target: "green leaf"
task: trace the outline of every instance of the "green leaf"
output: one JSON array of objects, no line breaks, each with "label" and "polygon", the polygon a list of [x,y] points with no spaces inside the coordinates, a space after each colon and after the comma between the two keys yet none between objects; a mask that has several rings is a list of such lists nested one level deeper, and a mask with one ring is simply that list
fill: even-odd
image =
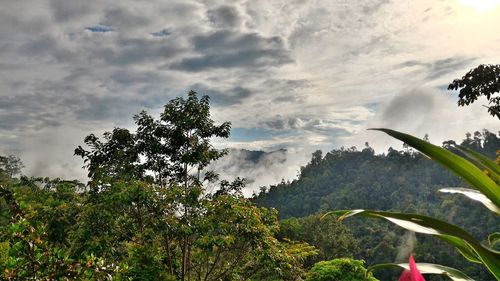
[{"label": "green leaf", "polygon": [[481,202],[482,204],[490,210],[498,214],[500,214],[500,208],[498,207],[489,199],[483,194],[478,191],[473,189],[461,188],[443,188],[438,190],[441,192],[446,193],[456,193],[461,194],[473,200]]},{"label": "green leaf", "polygon": [[495,249],[496,249],[497,246],[500,247],[500,232],[496,232],[491,234],[488,236],[488,243],[490,248]]},{"label": "green leaf", "polygon": [[[456,269],[437,264],[423,263],[417,263],[417,267],[422,274],[435,274],[444,275],[455,281],[475,281],[464,273]],[[387,263],[383,264],[378,264],[367,268],[367,272],[370,272],[381,269],[385,269],[396,268],[409,270],[409,266],[408,263],[402,263],[398,264],[394,263]]]},{"label": "green leaf", "polygon": [[488,269],[496,278],[500,280],[500,252],[485,247],[464,230],[456,226],[434,218],[416,214],[406,214],[380,211],[360,210],[341,210],[329,212],[325,215],[335,215],[340,216],[338,220],[342,220],[351,216],[360,215],[367,217],[381,218],[392,222],[404,228],[415,232],[432,235],[454,246],[467,258],[472,261],[479,262],[485,265]]},{"label": "green leaf", "polygon": [[487,157],[471,149],[464,146],[457,146],[456,148],[458,149],[465,154],[465,155],[473,160],[484,169],[491,173],[494,177],[495,178],[500,179],[500,165],[498,165]]},{"label": "green leaf", "polygon": [[500,187],[489,177],[481,170],[473,164],[465,159],[445,149],[404,133],[388,129],[378,128],[370,130],[378,130],[386,133],[393,137],[402,141],[421,152],[442,165],[449,169],[472,185],[475,188],[484,194],[498,207],[500,207]]}]

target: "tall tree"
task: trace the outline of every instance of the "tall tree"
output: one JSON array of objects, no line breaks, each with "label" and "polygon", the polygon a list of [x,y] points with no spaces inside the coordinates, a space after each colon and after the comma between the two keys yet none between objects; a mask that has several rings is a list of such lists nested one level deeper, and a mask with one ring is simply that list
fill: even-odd
[{"label": "tall tree", "polygon": [[[140,179],[147,178],[148,171],[153,173],[155,183],[160,186],[176,185],[184,188],[180,203],[181,220],[187,227],[191,227],[199,214],[201,205],[199,199],[203,191],[200,179],[200,171],[210,163],[224,155],[225,151],[218,150],[213,147],[210,140],[215,137],[229,138],[231,124],[227,122],[217,125],[210,117],[209,96],[198,97],[196,92],[190,91],[186,98],[180,97],[172,100],[166,104],[160,118],[156,120],[144,111],[134,117],[135,122],[138,127],[135,134],[131,133],[127,129],[116,128],[111,132],[106,132],[104,136],[104,143],[92,134],[85,138],[85,142],[91,149],[86,150],[80,146],[75,150],[75,154],[80,156],[84,159],[94,186],[101,187],[104,179]],[[182,247],[182,266],[181,279],[189,275],[191,261],[192,231],[183,231]]]},{"label": "tall tree", "polygon": [[[144,111],[133,117],[138,128],[134,134],[124,128],[116,128],[111,132],[104,133],[104,142],[92,134],[86,137],[84,142],[91,150],[87,150],[80,146],[75,149],[75,154],[83,158],[92,180],[102,180],[102,175],[123,179],[131,177],[137,179],[146,178],[149,173],[153,173],[156,183],[162,185],[169,181],[175,181],[187,187],[193,179],[190,175],[193,168],[200,171],[212,161],[216,160],[225,154],[224,150],[215,149],[209,140],[216,137],[226,138],[230,135],[231,122],[225,122],[217,126],[210,117],[209,96],[198,97],[196,92],[189,91],[187,98],[179,97],[167,103],[158,121]],[[195,178],[199,179],[197,172]]]},{"label": "tall tree", "polygon": [[300,243],[281,243],[274,237],[278,231],[278,221],[276,212],[255,206],[242,196],[241,189],[245,181],[238,178],[234,182],[220,181],[220,189],[212,195],[205,191],[204,185],[207,181],[213,184],[219,180],[215,172],[204,171],[209,163],[222,157],[227,151],[215,149],[210,140],[229,137],[231,123],[227,122],[217,124],[210,116],[209,96],[198,97],[197,93],[190,91],[187,96],[174,99],[167,103],[158,120],[144,111],[133,117],[138,129],[133,133],[125,129],[117,128],[105,134],[103,141],[91,134],[84,141],[90,148],[77,147],[75,154],[83,157],[96,195],[82,211],[73,233],[74,241],[72,247],[77,255],[90,250],[101,256],[119,261],[128,258],[134,276],[149,276],[153,279],[161,279],[160,271],[177,280],[228,280],[236,277],[245,280],[261,276],[272,275],[281,279],[286,275],[288,279],[294,279],[302,273],[300,259],[317,253],[314,247]]}]

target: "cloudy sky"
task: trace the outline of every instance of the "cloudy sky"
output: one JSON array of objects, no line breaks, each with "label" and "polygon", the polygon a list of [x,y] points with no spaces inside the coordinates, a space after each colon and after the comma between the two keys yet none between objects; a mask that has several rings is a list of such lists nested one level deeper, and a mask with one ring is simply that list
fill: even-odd
[{"label": "cloudy sky", "polygon": [[366,140],[380,152],[397,143],[377,132],[366,132],[366,128],[383,126],[402,130],[420,136],[428,133],[432,142],[461,138],[465,132],[486,128],[498,132],[498,121],[488,115],[480,102],[470,108],[457,108],[455,95],[446,91],[447,84],[480,63],[499,63],[500,45],[500,0],[421,0],[417,1],[375,0],[356,1],[346,0],[317,1],[311,0],[197,1],[185,0],[131,1],[2,0],[0,12],[0,154],[16,153],[24,160],[27,174],[82,178],[81,159],[72,156],[74,148],[91,132],[100,133],[116,126],[132,128],[131,116],[143,109],[155,115],[167,101],[192,89],[211,96],[214,119],[233,122],[232,138],[218,144],[227,147],[270,150],[287,148],[290,160],[276,178],[293,176],[312,150],[319,149],[328,150],[342,146],[362,146]]}]

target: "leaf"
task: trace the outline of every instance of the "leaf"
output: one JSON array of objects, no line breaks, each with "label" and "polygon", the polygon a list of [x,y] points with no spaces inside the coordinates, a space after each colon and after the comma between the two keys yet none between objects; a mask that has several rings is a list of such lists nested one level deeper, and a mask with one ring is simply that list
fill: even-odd
[{"label": "leaf", "polygon": [[492,178],[496,181],[500,180],[500,165],[498,165],[487,157],[471,149],[464,146],[456,146],[457,149],[473,160],[484,169],[488,171]]},{"label": "leaf", "polygon": [[[417,267],[422,274],[435,274],[444,275],[455,281],[475,281],[464,273],[456,269],[437,264],[423,263],[416,263]],[[408,270],[410,265],[407,263],[402,263],[398,264],[394,263],[386,263],[384,264],[378,264],[367,268],[367,273],[370,272],[381,269],[385,269],[396,268]]]},{"label": "leaf", "polygon": [[335,215],[340,216],[339,221],[351,216],[360,215],[367,217],[382,218],[390,221],[406,229],[416,232],[435,236],[457,248],[465,257],[472,261],[483,263],[494,276],[500,280],[500,252],[488,248],[482,245],[464,230],[456,226],[434,218],[416,214],[406,214],[380,211],[360,210],[342,210],[329,212],[324,216]]},{"label": "leaf", "polygon": [[489,246],[490,248],[494,249],[498,246],[496,245],[500,246],[500,232],[496,232],[494,233],[493,233],[488,236],[488,240]]},{"label": "leaf", "polygon": [[410,135],[388,129],[378,128],[370,130],[378,130],[386,133],[393,137],[402,141],[426,155],[455,173],[469,183],[475,188],[484,194],[498,207],[500,207],[500,187],[489,177],[486,174],[473,164],[465,159],[443,148],[429,143]]},{"label": "leaf", "polygon": [[489,199],[483,194],[478,191],[473,189],[461,188],[443,188],[438,190],[441,192],[446,193],[456,193],[464,195],[469,198],[473,200],[481,202],[482,204],[490,210],[498,214],[500,214],[500,208],[498,207]]}]

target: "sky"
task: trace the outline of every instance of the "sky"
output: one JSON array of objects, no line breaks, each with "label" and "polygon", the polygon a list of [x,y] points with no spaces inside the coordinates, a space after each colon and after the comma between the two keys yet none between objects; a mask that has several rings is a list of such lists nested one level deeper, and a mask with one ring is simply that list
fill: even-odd
[{"label": "sky", "polygon": [[389,127],[422,137],[428,133],[431,142],[440,144],[443,140],[463,138],[465,132],[486,129],[499,131],[498,121],[486,113],[484,100],[465,108],[456,107],[457,94],[446,90],[447,84],[481,63],[497,64],[500,52],[500,0],[435,0],[431,1],[373,0],[358,1],[342,0],[319,1],[297,0],[212,1],[172,0],[69,1],[65,0],[2,0],[0,12],[0,153],[18,155],[24,160],[26,174],[83,179],[82,160],[73,156],[73,151],[89,133],[100,134],[115,127],[133,128],[132,116],[144,109],[156,116],[169,100],[193,90],[211,96],[212,114],[216,121],[232,121],[232,138],[216,141],[216,146],[271,151],[286,148],[287,158],[271,172],[273,176],[265,175],[272,168],[241,172],[255,177],[259,185],[294,177],[316,148],[326,151],[340,147],[363,146],[366,141],[379,152],[400,144],[381,133],[365,130],[371,127]]}]

